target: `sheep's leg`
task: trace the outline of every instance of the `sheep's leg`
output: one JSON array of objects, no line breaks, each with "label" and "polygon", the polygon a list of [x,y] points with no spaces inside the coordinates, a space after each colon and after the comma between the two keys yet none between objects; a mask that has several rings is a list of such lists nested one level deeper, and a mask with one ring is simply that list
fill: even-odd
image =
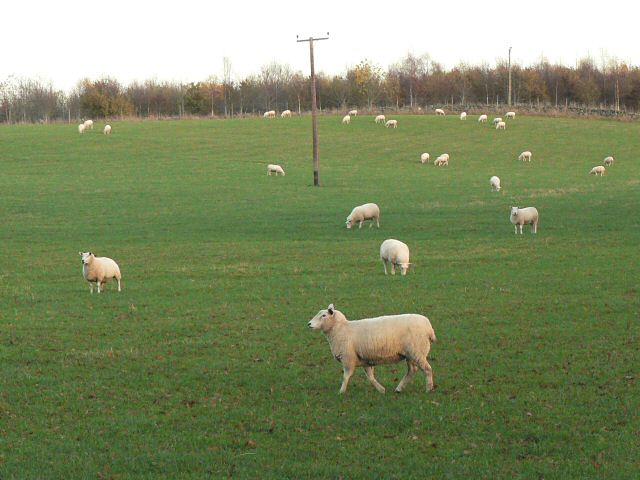
[{"label": "sheep's leg", "polygon": [[386,389],[375,379],[374,374],[374,367],[370,366],[365,366],[363,367],[367,375],[367,376],[372,384],[379,392],[384,393],[385,393]]},{"label": "sheep's leg", "polygon": [[118,292],[121,292],[121,278],[117,278],[118,286]]},{"label": "sheep's leg", "polygon": [[386,276],[388,274],[387,271],[387,262],[384,258],[382,261],[383,261],[384,271]]},{"label": "sheep's leg", "polygon": [[394,262],[390,262],[391,264],[391,274],[394,275],[395,275],[395,264]]},{"label": "sheep's leg", "polygon": [[372,218],[370,223],[369,228],[372,228],[374,223],[374,219]]},{"label": "sheep's leg", "polygon": [[419,367],[413,362],[407,359],[407,364],[408,370],[407,372],[398,385],[395,390],[398,393],[402,391],[411,380],[417,371]]},{"label": "sheep's leg", "polygon": [[90,288],[90,293],[93,294],[93,282],[89,282]]},{"label": "sheep's leg", "polygon": [[364,221],[365,220],[361,220],[359,223],[359,229],[361,229]]},{"label": "sheep's leg", "polygon": [[427,384],[426,386],[426,390],[429,391],[433,390],[434,388],[433,376],[432,369],[426,358],[416,360],[420,369],[424,372],[426,379]]},{"label": "sheep's leg", "polygon": [[518,232],[518,228],[517,224],[513,227],[515,227],[515,233],[517,236]]},{"label": "sheep's leg", "polygon": [[523,235],[523,224],[521,224],[523,223],[519,224],[520,234]]},{"label": "sheep's leg", "polygon": [[376,218],[377,228],[380,228],[379,221],[379,217]]},{"label": "sheep's leg", "polygon": [[96,283],[98,293],[102,293],[101,292],[100,288],[101,284],[100,280],[97,280]]},{"label": "sheep's leg", "polygon": [[346,392],[349,381],[355,370],[355,367],[352,365],[344,365],[343,368],[343,381],[339,392],[340,394],[344,394]]}]

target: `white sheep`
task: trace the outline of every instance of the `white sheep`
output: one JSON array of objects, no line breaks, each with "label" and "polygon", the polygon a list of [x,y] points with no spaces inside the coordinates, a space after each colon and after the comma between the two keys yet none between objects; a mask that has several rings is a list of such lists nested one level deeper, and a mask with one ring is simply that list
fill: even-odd
[{"label": "white sheep", "polygon": [[483,114],[479,116],[478,121],[480,123],[486,123],[488,120],[488,118],[486,114]]},{"label": "white sheep", "polygon": [[496,124],[496,130],[506,130],[506,123],[503,121],[501,121]]},{"label": "white sheep", "polygon": [[342,124],[350,124],[351,120],[351,119],[350,115],[345,115],[342,120]]},{"label": "white sheep", "polygon": [[289,118],[293,115],[292,114],[291,110],[284,110],[281,114],[281,118]]},{"label": "white sheep", "polygon": [[83,270],[83,276],[90,284],[90,292],[93,293],[93,282],[95,282],[97,287],[98,293],[101,293],[101,286],[104,286],[111,278],[116,278],[118,283],[118,292],[121,292],[121,273],[119,268],[115,261],[110,258],[104,257],[96,257],[92,252],[78,252],[82,259]]},{"label": "white sheep", "polygon": [[606,169],[604,166],[600,165],[593,168],[591,170],[589,173],[590,174],[594,174],[592,175],[599,176],[597,175],[603,176],[605,173]]},{"label": "white sheep", "polygon": [[380,114],[382,115],[377,115],[375,118],[375,122],[376,124],[381,123],[385,123],[386,119],[385,115],[384,115]]},{"label": "white sheep", "polygon": [[437,166],[448,166],[448,158],[443,157],[439,157],[434,161],[434,165]]},{"label": "white sheep", "polygon": [[85,129],[93,129],[94,122],[91,120],[85,120],[84,123]]},{"label": "white sheep", "polygon": [[466,120],[467,114],[466,112],[462,112],[460,115],[460,120]]},{"label": "white sheep", "polygon": [[516,115],[516,113],[512,111],[505,113],[505,117],[508,119],[514,119]]},{"label": "white sheep", "polygon": [[500,178],[496,176],[492,176],[490,179],[490,185],[492,189],[492,191],[500,191],[501,187],[500,182]]},{"label": "white sheep", "polygon": [[427,359],[432,342],[436,342],[435,332],[427,317],[417,314],[409,314],[393,315],[350,321],[331,304],[326,310],[320,310],[307,325],[312,329],[322,331],[328,340],[332,354],[341,363],[343,370],[343,379],[340,391],[341,395],[346,392],[349,381],[358,366],[362,366],[370,382],[379,392],[384,393],[386,389],[374,378],[374,366],[383,364],[397,363],[403,360],[407,363],[408,370],[394,391],[401,392],[420,368],[425,373],[427,393],[434,389],[433,372]]},{"label": "white sheep", "polygon": [[445,114],[444,110],[443,110],[439,108],[437,109],[435,109],[435,111],[436,115],[443,116],[445,116]]},{"label": "white sheep", "polygon": [[523,233],[522,229],[524,224],[532,224],[532,233],[537,233],[537,228],[539,220],[539,215],[538,210],[534,207],[527,207],[523,208],[515,207],[511,207],[510,219],[511,223],[515,226],[515,233],[518,234],[518,226],[519,226],[521,236]]},{"label": "white sheep", "polygon": [[430,154],[426,152],[421,155],[421,159],[420,159],[422,164],[426,163],[428,162],[430,158]]},{"label": "white sheep", "polygon": [[615,160],[613,156],[607,156],[603,161],[603,165],[606,166],[611,166],[614,162]]},{"label": "white sheep", "polygon": [[387,275],[387,265],[390,264],[391,268],[391,274],[395,276],[395,270],[396,266],[400,269],[401,275],[405,276],[410,264],[410,252],[408,246],[404,243],[398,240],[392,239],[387,239],[380,245],[380,258],[383,263],[385,275]]},{"label": "white sheep", "polygon": [[266,111],[263,115],[264,118],[275,118],[276,114],[277,113],[273,110],[269,110],[271,111]]},{"label": "white sheep", "polygon": [[269,164],[267,167],[267,171],[269,176],[274,172],[277,177],[279,173],[283,175],[281,176],[285,176],[285,173],[283,169],[280,165],[273,164]]},{"label": "white sheep", "polygon": [[500,117],[495,117],[492,122],[494,126],[495,125],[498,123],[503,121],[504,120]]},{"label": "white sheep", "polygon": [[86,128],[84,124],[79,124],[78,126],[78,130],[80,134],[83,134]]},{"label": "white sheep", "polygon": [[519,155],[518,159],[521,161],[528,161],[530,162],[532,157],[532,153],[529,151],[524,151]]},{"label": "white sheep", "polygon": [[353,116],[357,116],[358,112],[358,110],[354,109],[355,110],[350,110],[348,113],[348,115]]},{"label": "white sheep", "polygon": [[393,128],[397,128],[398,124],[398,121],[396,120],[389,120],[385,123],[385,127],[388,128],[392,127]]},{"label": "white sheep", "polygon": [[112,128],[110,125],[106,125],[104,128],[103,133],[106,135],[111,134]]},{"label": "white sheep", "polygon": [[373,225],[374,220],[378,228],[380,227],[379,222],[380,214],[380,210],[377,204],[373,203],[369,203],[358,206],[356,206],[349,215],[346,220],[346,227],[349,229],[358,222],[361,229],[364,221],[371,220],[370,229]]}]

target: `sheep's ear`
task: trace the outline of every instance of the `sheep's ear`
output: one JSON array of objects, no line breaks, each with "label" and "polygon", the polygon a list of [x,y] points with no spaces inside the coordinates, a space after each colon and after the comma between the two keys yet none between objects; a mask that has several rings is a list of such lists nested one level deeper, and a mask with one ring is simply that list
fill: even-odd
[{"label": "sheep's ear", "polygon": [[328,307],[328,313],[331,315],[335,314],[334,313],[334,305],[332,304],[331,303]]},{"label": "sheep's ear", "polygon": [[82,256],[82,252],[78,252],[80,256]]}]

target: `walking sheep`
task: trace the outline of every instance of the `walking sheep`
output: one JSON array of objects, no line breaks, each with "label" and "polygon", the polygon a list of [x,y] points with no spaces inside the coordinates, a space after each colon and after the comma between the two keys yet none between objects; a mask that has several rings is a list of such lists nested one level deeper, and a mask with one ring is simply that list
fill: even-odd
[{"label": "walking sheep", "polygon": [[373,225],[374,220],[378,228],[380,227],[379,222],[380,210],[377,204],[373,203],[369,203],[358,206],[356,206],[349,215],[346,220],[346,227],[349,229],[358,222],[360,230],[364,221],[371,220],[370,229]]},{"label": "walking sheep", "polygon": [[589,173],[590,174],[594,174],[592,175],[599,176],[597,175],[603,176],[605,173],[606,169],[604,166],[600,165],[593,168],[591,170]]},{"label": "walking sheep", "polygon": [[525,151],[521,153],[518,158],[521,161],[528,161],[530,162],[532,157],[532,153],[529,151]]},{"label": "walking sheep", "polygon": [[432,342],[436,342],[435,332],[428,318],[418,314],[405,314],[384,316],[353,321],[348,321],[343,313],[335,309],[331,303],[326,310],[320,310],[308,323],[309,328],[322,331],[328,340],[332,354],[343,366],[343,379],[339,393],[345,394],[349,381],[357,367],[363,367],[370,382],[380,393],[385,393],[385,389],[375,378],[373,369],[376,365],[396,363],[406,360],[408,371],[394,390],[400,393],[411,380],[419,368],[424,372],[426,379],[426,392],[434,390],[433,371],[427,359]]},{"label": "walking sheep", "polygon": [[385,123],[386,118],[385,115],[384,115],[380,114],[382,115],[377,115],[375,118],[375,122],[376,124],[381,123]]},{"label": "walking sheep", "polygon": [[515,234],[518,234],[518,226],[519,226],[521,236],[523,233],[522,229],[524,224],[532,224],[532,233],[537,233],[537,228],[539,220],[539,215],[537,209],[534,207],[518,208],[520,207],[511,207],[510,220],[515,228]]},{"label": "walking sheep", "polygon": [[279,173],[283,175],[281,176],[285,176],[285,173],[283,169],[280,165],[273,164],[269,164],[267,167],[267,171],[269,176],[274,172],[277,177]]},{"label": "walking sheep", "polygon": [[496,176],[492,176],[490,179],[490,185],[492,189],[492,191],[500,191],[501,188],[500,183],[500,178]]},{"label": "walking sheep", "polygon": [[430,154],[425,152],[425,153],[422,154],[420,159],[422,164],[426,163],[428,162],[430,158]]},{"label": "walking sheep", "polygon": [[119,268],[115,261],[110,258],[104,257],[96,257],[92,252],[78,252],[82,259],[83,271],[83,276],[90,284],[90,291],[93,295],[93,282],[96,283],[98,293],[101,293],[101,286],[104,286],[111,278],[116,278],[118,283],[118,292],[121,292],[121,273]]},{"label": "walking sheep", "polygon": [[385,275],[387,275],[387,265],[390,264],[391,270],[391,274],[395,276],[395,270],[396,266],[400,268],[401,274],[403,277],[405,275],[410,265],[410,254],[408,246],[404,243],[398,240],[392,239],[387,239],[381,244],[380,251],[380,258],[383,263]]},{"label": "walking sheep", "polygon": [[611,166],[614,162],[615,160],[613,156],[609,156],[604,159],[603,164],[606,167]]}]

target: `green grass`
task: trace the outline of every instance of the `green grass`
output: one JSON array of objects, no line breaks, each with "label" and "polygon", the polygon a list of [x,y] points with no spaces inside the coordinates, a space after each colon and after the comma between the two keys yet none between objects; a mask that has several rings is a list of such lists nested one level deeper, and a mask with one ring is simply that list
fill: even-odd
[{"label": "green grass", "polygon": [[[374,125],[372,117],[358,117],[343,127],[339,117],[319,118],[322,189],[312,187],[310,118],[115,123],[111,138],[94,131],[79,136],[74,125],[0,127],[0,478],[399,478],[637,478],[640,470],[639,299],[640,127],[635,123],[521,117],[509,122],[505,132],[452,117],[406,116],[395,131]],[[426,395],[424,377],[418,374],[403,394],[379,394],[358,370],[345,397],[338,395],[342,372],[322,335],[307,328],[308,319],[332,302],[351,319],[413,311],[429,317],[439,338],[430,355],[437,390]],[[115,258],[123,271],[123,293],[109,284],[105,293],[92,296],[81,274],[80,250]],[[384,277],[377,248],[385,238],[398,238],[410,246],[415,268],[405,277]],[[381,229],[346,230],[344,222],[353,205],[374,201],[382,207]],[[536,206],[540,212],[539,235],[515,236],[508,217],[510,205]],[[390,392],[404,372],[404,364],[378,367],[377,378]],[[419,164],[423,152],[451,154],[449,168]],[[586,174],[611,153],[618,159],[601,179]],[[267,177],[266,163],[283,164],[287,177]],[[491,193],[489,176],[501,176],[503,191]],[[534,152],[531,164],[516,160],[522,150]]]}]

